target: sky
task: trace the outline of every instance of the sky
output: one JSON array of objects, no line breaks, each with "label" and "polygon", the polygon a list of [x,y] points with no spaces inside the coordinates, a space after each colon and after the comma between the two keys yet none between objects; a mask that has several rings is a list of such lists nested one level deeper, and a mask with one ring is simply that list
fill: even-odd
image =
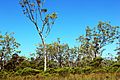
[{"label": "sky", "polygon": [[[86,26],[95,27],[98,23],[100,21],[106,21],[104,22],[110,21],[112,25],[120,25],[120,0],[46,0],[45,7],[51,12],[56,12],[58,16],[58,17],[54,24],[50,34],[49,35],[46,40],[46,43],[52,43],[53,41],[57,41],[57,37],[61,39],[61,43],[68,43],[71,47],[78,46],[79,46],[79,44],[76,40],[79,36],[85,34],[85,30]],[[27,18],[25,17],[19,4],[19,0],[1,0],[0,5],[0,30],[3,34],[6,32],[15,32],[15,34],[14,36],[19,43],[21,44],[20,49],[22,51],[21,55],[25,56],[29,56],[29,54],[35,52],[36,44],[41,43],[40,37],[39,36],[34,26],[31,21]],[[109,46],[108,48],[109,52],[112,52],[113,46]],[[106,56],[105,54],[104,56]]]}]

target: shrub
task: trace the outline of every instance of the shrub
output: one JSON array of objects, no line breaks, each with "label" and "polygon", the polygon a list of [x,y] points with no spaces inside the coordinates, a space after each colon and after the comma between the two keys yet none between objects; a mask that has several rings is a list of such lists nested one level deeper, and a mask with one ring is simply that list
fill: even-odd
[{"label": "shrub", "polygon": [[64,77],[69,75],[70,73],[70,68],[68,67],[64,67],[66,68],[61,68],[55,69],[55,73],[58,73],[59,75]]},{"label": "shrub", "polygon": [[93,69],[91,68],[93,67],[87,66],[86,67],[82,69],[82,72],[86,74],[91,73]]},{"label": "shrub", "polygon": [[36,69],[40,70],[44,70],[44,66],[40,66],[36,67]]},{"label": "shrub", "polygon": [[105,73],[107,71],[104,69],[95,69],[91,72],[94,73]]},{"label": "shrub", "polygon": [[22,75],[22,69],[20,69],[16,71],[15,74],[16,75]]},{"label": "shrub", "polygon": [[76,68],[72,68],[71,71],[72,74],[79,74],[83,73],[83,72],[82,68],[78,67],[74,67]]},{"label": "shrub", "polygon": [[109,70],[109,72],[116,72],[118,69],[118,67],[111,67]]},{"label": "shrub", "polygon": [[50,73],[51,74],[55,73],[55,69],[54,68],[51,68],[47,69],[45,73]]},{"label": "shrub", "polygon": [[116,71],[118,74],[120,72],[120,68],[119,67]]},{"label": "shrub", "polygon": [[120,67],[120,63],[115,63],[111,66],[114,67]]},{"label": "shrub", "polygon": [[41,71],[36,69],[28,68],[24,68],[23,70],[21,69],[15,72],[17,73],[14,74],[19,75],[25,75],[23,76],[28,75],[34,75],[40,73]]},{"label": "shrub", "polygon": [[101,57],[97,57],[95,58],[91,61],[90,65],[96,68],[99,67],[101,67],[101,65],[103,58]]},{"label": "shrub", "polygon": [[5,71],[0,71],[0,79],[5,78],[7,78],[8,73]]},{"label": "shrub", "polygon": [[109,68],[109,72],[119,72],[120,64],[120,63],[115,63]]},{"label": "shrub", "polygon": [[20,68],[21,66],[22,70],[23,68],[30,67],[30,65],[29,61],[26,60],[26,61],[21,62]]}]

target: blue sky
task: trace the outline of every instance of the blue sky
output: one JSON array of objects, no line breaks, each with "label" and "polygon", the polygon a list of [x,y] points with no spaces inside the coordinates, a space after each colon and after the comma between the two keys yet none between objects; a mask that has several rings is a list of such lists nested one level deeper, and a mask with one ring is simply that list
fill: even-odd
[{"label": "blue sky", "polygon": [[[85,29],[88,25],[92,27],[95,27],[99,21],[110,21],[112,25],[120,25],[120,0],[46,0],[46,2],[45,7],[48,8],[49,11],[53,12],[57,12],[58,16],[58,18],[55,23],[49,36],[47,37],[46,42],[49,43],[56,41],[57,38],[61,38],[61,43],[67,43],[72,47],[74,46],[78,46],[78,41],[77,43],[75,39],[77,38],[81,35],[85,33]],[[1,0],[0,7],[0,30],[2,33],[9,32],[15,32],[15,35],[14,35],[17,40],[21,45],[20,49],[22,50],[22,55],[28,56],[29,54],[30,53],[35,51],[35,44],[40,43],[41,41],[37,32],[33,24],[23,15],[22,10],[19,4],[19,0]],[[109,50],[114,47],[109,46],[110,49]],[[104,56],[106,56],[105,54]]]}]

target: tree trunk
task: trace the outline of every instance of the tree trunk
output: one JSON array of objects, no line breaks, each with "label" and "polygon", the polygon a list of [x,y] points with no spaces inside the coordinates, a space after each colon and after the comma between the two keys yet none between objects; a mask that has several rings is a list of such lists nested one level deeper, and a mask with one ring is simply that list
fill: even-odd
[{"label": "tree trunk", "polygon": [[44,43],[44,71],[46,71],[46,67],[47,63],[46,58],[46,45]]},{"label": "tree trunk", "polygon": [[97,53],[95,51],[95,59],[97,57]]},{"label": "tree trunk", "polygon": [[45,42],[43,36],[36,23],[34,23],[38,32],[41,39],[44,50],[43,49],[44,55],[44,71],[46,71],[46,64],[47,66],[46,57],[46,47]]},{"label": "tree trunk", "polygon": [[62,56],[60,54],[60,69],[62,66]]}]

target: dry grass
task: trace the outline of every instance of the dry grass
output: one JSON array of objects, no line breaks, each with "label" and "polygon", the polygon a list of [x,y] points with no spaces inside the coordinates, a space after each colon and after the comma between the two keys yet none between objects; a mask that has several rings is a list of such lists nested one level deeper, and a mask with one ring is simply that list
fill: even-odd
[{"label": "dry grass", "polygon": [[48,76],[43,76],[39,74],[35,76],[31,75],[32,76],[28,75],[30,76],[21,76],[9,77],[6,79],[0,79],[1,80],[120,80],[120,73],[106,73],[102,74],[102,73],[97,74],[91,73],[93,74],[84,75],[86,74],[80,74],[82,75],[77,74],[73,75],[71,74],[65,77],[60,76],[56,75]]}]

